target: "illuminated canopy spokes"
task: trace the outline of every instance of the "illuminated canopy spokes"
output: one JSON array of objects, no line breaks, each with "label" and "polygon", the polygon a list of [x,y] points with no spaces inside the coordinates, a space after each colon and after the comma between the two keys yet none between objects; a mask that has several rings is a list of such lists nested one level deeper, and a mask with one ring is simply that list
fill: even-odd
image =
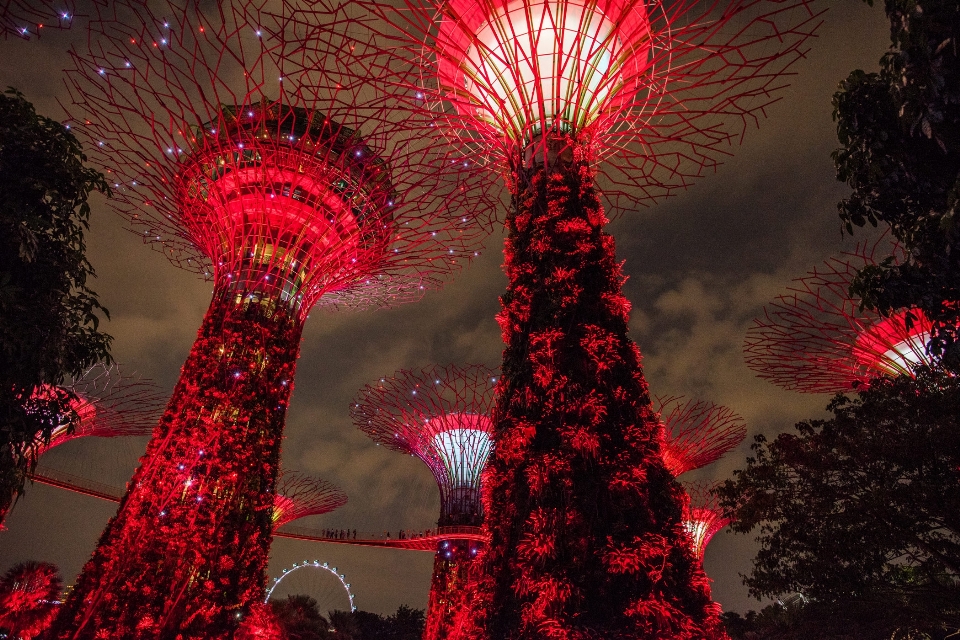
[{"label": "illuminated canopy spokes", "polygon": [[902,256],[900,248],[885,237],[873,244],[861,244],[853,251],[829,260],[803,277],[796,279],[785,293],[764,308],[764,317],[756,320],[748,331],[744,346],[746,364],[760,376],[786,389],[816,393],[847,392],[879,375],[912,375],[913,366],[934,364],[925,348],[930,334],[930,321],[918,310],[909,310],[884,318],[875,311],[860,308],[860,300],[850,297],[849,290],[858,271],[866,266],[876,264],[876,254]]},{"label": "illuminated canopy spokes", "polygon": [[685,400],[679,397],[659,397],[654,405],[664,429],[662,452],[666,467],[675,477],[714,462],[742,443],[748,433],[744,419],[729,408],[704,401]]}]

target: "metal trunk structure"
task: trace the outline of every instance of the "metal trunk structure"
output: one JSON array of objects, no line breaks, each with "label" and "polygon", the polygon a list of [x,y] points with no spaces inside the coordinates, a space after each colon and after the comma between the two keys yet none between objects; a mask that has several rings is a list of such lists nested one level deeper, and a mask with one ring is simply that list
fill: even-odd
[{"label": "metal trunk structure", "polygon": [[305,320],[312,307],[376,307],[418,299],[427,288],[435,288],[477,249],[469,212],[483,206],[482,181],[465,178],[425,135],[412,140],[400,109],[361,101],[362,88],[348,89],[337,84],[306,92],[308,72],[286,74],[282,45],[261,33],[259,16],[248,2],[226,2],[205,9],[190,0],[157,3],[117,2],[92,27],[98,38],[88,51],[75,54],[75,68],[68,73],[78,129],[95,150],[94,160],[116,181],[114,205],[146,242],[155,243],[172,262],[214,280],[213,299],[166,410],[125,495],[55,623],[51,638],[229,638],[250,607],[263,600],[266,561],[275,524],[280,445]]}]

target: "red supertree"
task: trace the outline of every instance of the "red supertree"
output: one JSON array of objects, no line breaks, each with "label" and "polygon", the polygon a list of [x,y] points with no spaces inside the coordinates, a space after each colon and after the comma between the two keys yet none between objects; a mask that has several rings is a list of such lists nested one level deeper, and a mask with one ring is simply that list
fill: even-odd
[{"label": "red supertree", "polygon": [[[119,365],[98,364],[90,368],[78,379],[63,387],[55,394],[50,387],[37,389],[31,398],[40,401],[66,399],[69,406],[61,415],[57,416],[48,440],[37,441],[27,453],[34,464],[45,452],[68,441],[83,437],[109,437],[150,435],[166,398],[152,382],[122,373]],[[8,511],[3,505],[12,505],[15,496],[11,495],[5,500],[0,499],[0,531]]]},{"label": "red supertree", "polygon": [[300,518],[328,513],[346,504],[347,496],[343,491],[327,481],[294,471],[281,471],[277,483],[273,512],[274,527],[278,528]]},{"label": "red supertree", "polygon": [[[282,431],[305,319],[312,307],[374,307],[416,299],[427,289],[437,287],[476,251],[479,235],[469,213],[486,207],[484,180],[448,158],[430,135],[410,132],[415,123],[399,106],[375,100],[361,87],[324,86],[323,72],[287,70],[278,44],[259,30],[255,2],[112,2],[110,12],[91,23],[90,47],[74,54],[74,66],[67,73],[74,122],[91,147],[93,159],[115,182],[112,204],[147,242],[156,244],[172,262],[213,279],[213,299],[172,396],[115,517],[111,520],[54,625],[53,638],[221,638],[231,636],[243,607],[263,599]],[[336,63],[350,65],[347,50]]]},{"label": "red supertree", "polygon": [[[330,11],[314,2],[306,9],[289,0],[285,28],[305,56],[304,67],[323,66],[329,40],[345,33],[366,61],[355,73],[377,75],[394,100],[419,107],[467,160],[505,176],[512,202],[505,214],[507,291],[499,318],[506,346],[494,431],[495,442],[484,492],[491,543],[481,559],[484,571],[458,634],[502,640],[525,638],[702,638],[722,635],[705,576],[685,543],[681,511],[682,491],[661,462],[659,426],[652,411],[636,345],[627,337],[628,302],[622,294],[623,277],[600,199],[600,189],[615,212],[672,193],[713,167],[776,95],[786,69],[803,54],[803,44],[819,23],[805,0],[656,1],[652,0],[409,0],[398,4],[360,0]],[[370,19],[352,17],[353,6],[364,10]]]},{"label": "red supertree", "polygon": [[822,266],[795,280],[786,293],[764,308],[764,318],[756,319],[747,333],[744,349],[747,366],[760,376],[786,389],[812,393],[848,392],[880,375],[913,375],[913,367],[919,364],[933,364],[926,350],[931,324],[919,310],[905,311],[883,318],[877,312],[860,308],[860,300],[850,297],[849,288],[859,269],[876,263],[875,254],[900,256],[897,246],[890,248],[890,240],[882,239],[875,244],[861,244],[854,251],[826,260]]},{"label": "red supertree", "polygon": [[665,466],[675,477],[714,462],[743,442],[747,433],[746,424],[742,417],[726,407],[703,401],[685,400],[678,397],[656,397],[655,409],[663,426],[664,432],[661,448]]},{"label": "red supertree", "polygon": [[706,548],[713,536],[734,520],[725,515],[719,504],[719,499],[712,493],[721,483],[700,482],[698,483],[684,483],[689,497],[689,505],[684,515],[685,525],[690,536],[696,557],[702,562]]},{"label": "red supertree", "polygon": [[[481,499],[481,477],[491,451],[491,431],[490,414],[493,404],[497,373],[482,365],[450,366],[430,367],[414,371],[400,371],[360,390],[350,410],[354,423],[376,442],[391,449],[416,456],[431,470],[440,489],[441,509],[438,526],[441,535],[445,526],[481,526],[484,514]],[[458,595],[463,591],[469,569],[480,548],[479,543],[442,539],[438,544],[426,618],[426,640],[439,640],[448,637]]]}]

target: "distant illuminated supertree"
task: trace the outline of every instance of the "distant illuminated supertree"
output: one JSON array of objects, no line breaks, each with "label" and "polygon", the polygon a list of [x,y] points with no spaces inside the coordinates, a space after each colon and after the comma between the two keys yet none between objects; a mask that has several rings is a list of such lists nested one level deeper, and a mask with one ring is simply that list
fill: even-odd
[{"label": "distant illuminated supertree", "polygon": [[40,35],[43,29],[69,28],[75,15],[75,0],[0,0],[0,32],[4,37],[14,35],[26,39]]},{"label": "distant illuminated supertree", "polygon": [[682,397],[657,397],[654,405],[664,429],[664,440],[662,444],[663,460],[668,470],[675,476],[703,467],[717,460],[743,442],[747,433],[746,425],[742,417],[726,407],[707,402],[690,400],[684,402]]},{"label": "distant illuminated supertree", "polygon": [[[438,522],[441,534],[445,526],[481,526],[484,514],[480,496],[482,474],[491,451],[491,429],[490,414],[494,401],[496,374],[492,369],[478,365],[454,366],[432,366],[418,371],[402,371],[361,389],[350,409],[355,425],[381,445],[420,458],[432,472],[440,488],[441,512]],[[438,545],[426,618],[425,640],[439,640],[448,637],[454,614],[455,597],[464,589],[469,569],[480,547],[477,542],[441,540]]]},{"label": "distant illuminated supertree", "polygon": [[[418,299],[425,289],[436,288],[479,248],[471,212],[486,208],[485,181],[451,160],[428,133],[409,131],[415,119],[363,89],[324,82],[322,71],[287,70],[278,43],[260,31],[256,2],[197,3],[191,0],[117,1],[91,27],[90,47],[73,55],[74,65],[67,73],[74,127],[86,138],[93,160],[115,183],[112,204],[146,242],[154,243],[173,262],[213,280],[213,298],[169,404],[119,507],[56,620],[51,637],[76,640],[98,637],[163,638],[179,636],[208,640],[231,637],[245,606],[263,600],[281,439],[304,323],[312,307],[376,307]],[[347,49],[334,58],[338,64],[351,65]]]},{"label": "distant illuminated supertree", "polygon": [[344,492],[329,482],[294,471],[281,471],[277,483],[273,512],[273,519],[275,528],[304,517],[328,513],[346,504],[348,499]]},{"label": "distant illuminated supertree", "polygon": [[[912,368],[919,364],[933,364],[926,350],[931,324],[920,311],[904,311],[886,318],[868,309],[860,309],[860,301],[850,297],[849,288],[859,269],[876,263],[874,257],[879,249],[881,255],[900,255],[897,247],[890,248],[890,240],[882,239],[874,245],[863,244],[839,257],[827,259],[821,268],[815,268],[788,288],[788,293],[778,297],[764,308],[764,317],[756,320],[747,333],[744,349],[747,366],[764,378],[785,389],[811,393],[848,392],[880,375],[912,375]],[[908,323],[907,313],[913,317]]]},{"label": "distant illuminated supertree", "polygon": [[706,548],[713,536],[733,521],[730,517],[726,516],[719,505],[719,500],[712,492],[721,484],[717,482],[710,483],[700,482],[683,484],[689,496],[689,506],[684,516],[686,528],[692,540],[695,555],[702,562]]},{"label": "distant illuminated supertree", "polygon": [[627,335],[629,303],[622,294],[623,277],[600,199],[600,189],[614,212],[676,192],[716,165],[784,85],[782,75],[799,56],[818,21],[806,0],[458,0],[356,1],[327,8],[323,2],[286,1],[287,33],[306,55],[304,67],[323,66],[329,40],[345,33],[364,54],[354,73],[378,78],[394,100],[419,107],[465,159],[504,177],[512,200],[504,218],[508,233],[504,267],[509,282],[499,319],[506,346],[488,481],[484,489],[492,540],[481,561],[485,569],[462,625],[463,634],[505,640],[555,636],[703,638],[722,634],[706,580],[683,541],[680,490],[660,463],[659,427],[651,409],[637,348]]},{"label": "distant illuminated supertree", "polygon": [[[157,386],[151,382],[132,375],[123,374],[119,365],[110,366],[99,364],[90,368],[78,379],[62,388],[72,396],[68,410],[63,413],[57,425],[52,428],[49,441],[39,441],[33,445],[28,453],[36,461],[44,452],[71,440],[84,437],[144,436],[151,433],[166,399]],[[44,399],[51,394],[47,389],[38,389],[33,396]],[[6,516],[6,510],[0,508],[0,529]],[[11,495],[6,503],[11,504],[14,499]]]}]

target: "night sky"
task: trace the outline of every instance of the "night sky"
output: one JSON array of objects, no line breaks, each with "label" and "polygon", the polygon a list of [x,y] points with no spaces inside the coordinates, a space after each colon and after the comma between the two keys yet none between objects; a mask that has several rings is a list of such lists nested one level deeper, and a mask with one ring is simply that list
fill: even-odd
[{"label": "night sky", "polygon": [[[719,462],[682,479],[722,479],[744,463],[753,434],[775,435],[797,421],[821,415],[829,397],[785,392],[755,377],[742,362],[741,347],[745,331],[762,306],[813,265],[855,243],[841,236],[835,207],[846,188],[835,180],[830,153],[837,145],[830,100],[838,82],[856,67],[874,71],[890,40],[882,9],[854,0],[831,2],[808,59],[798,63],[790,90],[717,173],[701,180],[687,192],[659,205],[626,214],[610,225],[629,278],[624,291],[633,304],[631,330],[644,355],[645,374],[654,395],[685,395],[729,406],[746,418],[750,435],[742,447]],[[301,526],[372,530],[423,529],[435,526],[439,510],[438,488],[420,460],[378,447],[351,424],[347,407],[360,386],[400,369],[451,363],[498,365],[502,346],[494,316],[506,281],[500,269],[502,234],[488,238],[487,250],[442,291],[428,294],[421,302],[390,310],[355,313],[314,312],[307,322],[283,451],[283,467],[316,474],[342,487],[351,501],[338,512],[294,523]],[[115,337],[113,354],[127,372],[135,371],[171,391],[209,303],[212,286],[176,268],[122,227],[122,219],[96,198],[87,252],[99,276],[92,285],[112,314],[104,328]],[[16,506],[0,536],[0,571],[21,560],[43,560],[58,563],[68,584],[80,570],[117,505],[35,484]],[[296,561],[315,558],[336,565],[352,585],[359,608],[387,614],[402,604],[426,607],[433,557],[431,553],[372,549],[277,539],[272,546],[271,576]],[[68,65],[67,46],[86,37],[79,21],[70,32],[47,32],[40,40],[0,40],[0,85],[18,87],[45,116],[63,118],[59,100],[67,100],[60,71]],[[122,487],[147,441],[141,439],[73,441],[48,454],[40,463]],[[712,579],[715,598],[728,610],[756,608],[738,574],[748,572],[755,547],[750,536],[718,533],[706,552],[705,569]]]}]

